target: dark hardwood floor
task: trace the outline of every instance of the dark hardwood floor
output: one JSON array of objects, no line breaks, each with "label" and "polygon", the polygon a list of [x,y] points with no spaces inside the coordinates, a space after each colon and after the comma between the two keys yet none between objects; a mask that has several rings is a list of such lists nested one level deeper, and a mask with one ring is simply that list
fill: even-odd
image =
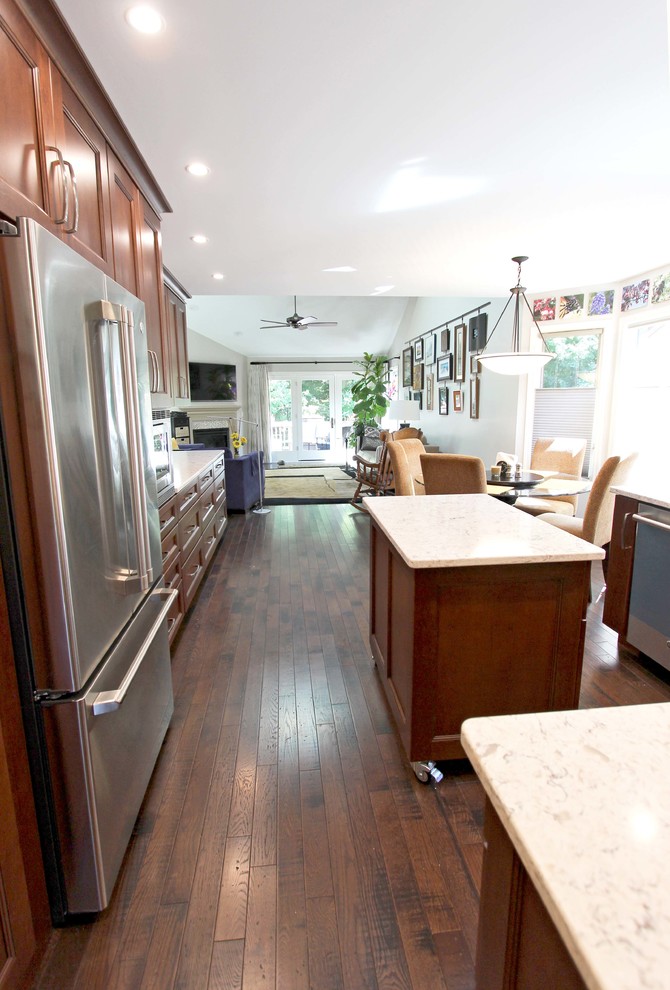
[{"label": "dark hardwood floor", "polygon": [[[348,505],[276,506],[268,516],[233,516],[174,652],[175,714],[141,812],[112,903],[94,923],[55,931],[36,987],[40,990],[237,990],[341,990],[404,990],[468,990],[472,987],[482,849],[483,792],[467,762],[441,765],[446,777],[438,786],[419,784],[401,753],[368,649],[368,518]],[[670,701],[670,674],[617,651],[616,635],[600,623],[601,603],[590,605],[581,704],[585,707]],[[599,566],[593,580],[595,599],[603,582]]]}]

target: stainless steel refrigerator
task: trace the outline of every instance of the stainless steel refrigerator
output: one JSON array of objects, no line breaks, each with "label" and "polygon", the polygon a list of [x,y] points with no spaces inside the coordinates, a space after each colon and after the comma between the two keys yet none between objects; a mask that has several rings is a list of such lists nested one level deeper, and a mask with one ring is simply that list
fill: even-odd
[{"label": "stainless steel refrigerator", "polygon": [[54,921],[102,909],[107,905],[173,710],[172,688],[166,616],[174,594],[163,587],[155,473],[152,463],[151,414],[144,304],[32,220],[21,218],[0,237],[0,318],[13,373],[2,377],[1,440],[2,566],[8,587],[11,625],[41,838]]}]

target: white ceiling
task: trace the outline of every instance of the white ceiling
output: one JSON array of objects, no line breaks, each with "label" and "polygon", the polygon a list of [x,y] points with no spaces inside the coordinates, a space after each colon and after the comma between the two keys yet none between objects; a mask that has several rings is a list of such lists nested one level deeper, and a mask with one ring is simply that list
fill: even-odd
[{"label": "white ceiling", "polygon": [[[505,296],[516,278],[511,255],[528,254],[523,283],[537,289],[611,282],[670,262],[670,113],[666,0],[564,0],[552,4],[528,0],[337,0],[265,0],[154,0],[168,27],[153,39],[137,35],[124,23],[125,0],[57,0],[61,10],[174,209],[163,224],[165,264],[194,296],[265,296],[262,316],[282,318],[293,311],[291,294],[298,293],[300,313],[332,320],[329,296],[370,296],[379,285],[394,285],[387,296]],[[264,347],[251,321],[240,340],[221,330],[219,339],[238,350]],[[340,325],[336,333],[308,331],[317,353],[332,353],[346,330]],[[207,162],[212,174],[198,181],[183,169],[193,159]],[[292,331],[287,346],[305,352],[306,336]],[[189,240],[192,233],[206,233],[210,241],[200,248]],[[354,266],[354,273],[324,273],[325,267]],[[211,280],[214,270],[226,275],[221,283]]]}]

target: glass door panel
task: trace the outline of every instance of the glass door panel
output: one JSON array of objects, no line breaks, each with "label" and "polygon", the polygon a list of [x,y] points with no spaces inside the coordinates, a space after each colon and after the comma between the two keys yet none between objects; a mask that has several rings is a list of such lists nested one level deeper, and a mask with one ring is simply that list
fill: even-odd
[{"label": "glass door panel", "polygon": [[301,412],[300,433],[301,437],[300,460],[316,459],[321,460],[328,459],[332,448],[334,421],[333,398],[333,377],[301,378],[300,385],[300,404]]},{"label": "glass door panel", "polygon": [[292,382],[288,379],[269,379],[270,403],[271,447],[272,460],[278,460],[288,453],[294,450],[294,438],[292,404]]}]

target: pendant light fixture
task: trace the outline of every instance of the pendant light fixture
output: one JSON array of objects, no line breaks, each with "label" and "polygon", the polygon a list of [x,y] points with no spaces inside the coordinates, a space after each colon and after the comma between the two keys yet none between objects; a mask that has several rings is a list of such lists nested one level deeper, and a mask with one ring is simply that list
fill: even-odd
[{"label": "pendant light fixture", "polygon": [[[516,256],[511,259],[518,265],[518,276],[516,286],[510,289],[511,294],[490,335],[483,352],[477,359],[486,368],[497,373],[508,375],[522,375],[541,368],[555,356],[547,350],[545,339],[542,334],[525,295],[525,287],[521,285],[521,264],[527,260],[527,256]],[[485,353],[493,335],[512,299],[514,299],[514,307],[512,337],[512,348],[510,352]],[[522,298],[545,347],[542,351],[524,352],[519,351],[521,317],[521,302]]]}]

